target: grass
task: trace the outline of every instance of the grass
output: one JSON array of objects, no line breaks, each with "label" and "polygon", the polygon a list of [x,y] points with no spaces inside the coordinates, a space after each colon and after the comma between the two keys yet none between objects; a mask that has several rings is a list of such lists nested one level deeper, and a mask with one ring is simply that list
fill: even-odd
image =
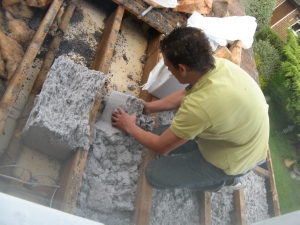
[{"label": "grass", "polygon": [[294,148],[289,140],[289,134],[283,134],[282,129],[287,127],[287,125],[292,125],[292,123],[288,123],[288,121],[283,111],[282,110],[282,106],[277,105],[276,102],[269,101],[270,129],[270,138],[269,142],[275,177],[281,212],[283,214],[295,211],[300,209],[300,181],[292,180],[289,174],[289,169],[286,168],[283,162],[284,158],[297,158],[296,153]]}]

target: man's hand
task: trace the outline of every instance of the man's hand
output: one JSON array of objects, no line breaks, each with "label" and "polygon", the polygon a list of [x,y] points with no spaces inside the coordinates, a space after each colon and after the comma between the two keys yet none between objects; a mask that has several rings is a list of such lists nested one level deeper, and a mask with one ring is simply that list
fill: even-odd
[{"label": "man's hand", "polygon": [[111,120],[112,118],[112,124],[113,126],[118,128],[128,133],[130,133],[130,129],[136,126],[136,116],[135,114],[131,116],[126,113],[125,112],[122,108],[118,107],[117,110],[119,112],[114,112],[112,115]]},{"label": "man's hand", "polygon": [[151,112],[149,105],[150,103],[143,100],[142,99],[142,103],[144,107],[143,109],[143,113],[146,115],[149,115]]}]

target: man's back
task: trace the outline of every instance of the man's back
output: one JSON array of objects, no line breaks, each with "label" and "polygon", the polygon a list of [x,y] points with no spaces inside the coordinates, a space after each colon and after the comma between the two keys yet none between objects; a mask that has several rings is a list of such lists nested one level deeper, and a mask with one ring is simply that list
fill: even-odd
[{"label": "man's back", "polygon": [[239,174],[245,172],[251,167],[266,157],[269,133],[268,106],[262,93],[259,87],[251,77],[241,69],[229,61],[222,59],[216,59],[216,68],[210,71],[202,77],[198,81],[187,94],[171,126],[172,131],[181,138],[193,139],[195,136],[201,152],[207,161],[222,169],[228,174]]}]

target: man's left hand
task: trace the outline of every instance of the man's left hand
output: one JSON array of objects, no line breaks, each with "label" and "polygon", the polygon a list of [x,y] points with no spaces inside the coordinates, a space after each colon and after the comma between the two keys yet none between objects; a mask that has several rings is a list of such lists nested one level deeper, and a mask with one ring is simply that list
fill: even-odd
[{"label": "man's left hand", "polygon": [[135,126],[136,126],[136,116],[135,114],[131,116],[126,113],[125,112],[122,108],[118,107],[117,110],[119,112],[116,112],[112,113],[112,118],[111,116],[113,126],[118,128],[128,133],[130,133],[130,129]]}]

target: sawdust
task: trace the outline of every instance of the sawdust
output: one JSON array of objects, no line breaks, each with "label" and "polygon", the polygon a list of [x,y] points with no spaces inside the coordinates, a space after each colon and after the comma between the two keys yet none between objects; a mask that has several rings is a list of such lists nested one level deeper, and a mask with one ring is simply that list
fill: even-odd
[{"label": "sawdust", "polygon": [[91,65],[102,33],[99,30],[99,28],[95,22],[93,22],[89,14],[82,10],[76,10],[71,18],[67,33],[64,37],[62,41],[57,55],[64,55],[68,58],[72,60],[76,63],[90,68]]}]

